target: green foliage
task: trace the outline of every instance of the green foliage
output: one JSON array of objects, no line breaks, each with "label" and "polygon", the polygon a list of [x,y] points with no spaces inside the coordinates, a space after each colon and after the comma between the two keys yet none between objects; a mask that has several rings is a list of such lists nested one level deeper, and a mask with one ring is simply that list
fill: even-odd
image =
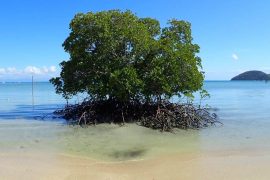
[{"label": "green foliage", "polygon": [[210,98],[210,94],[205,90],[204,89],[200,91],[200,99],[202,99],[202,100],[206,98]]},{"label": "green foliage", "polygon": [[161,28],[159,21],[151,18],[140,18],[129,11],[123,12],[115,10],[94,13],[90,12],[86,14],[77,14],[70,24],[71,33],[63,44],[64,50],[70,54],[70,59],[61,63],[62,70],[59,77],[53,78],[49,81],[54,84],[57,93],[62,94],[65,98],[69,98],[81,92],[86,92],[93,98],[100,100],[113,99],[124,102],[133,100],[148,101],[155,99],[168,98],[172,97],[173,95],[190,94],[201,89],[203,82],[203,74],[201,71],[201,60],[197,55],[199,52],[199,46],[192,43],[191,28],[191,24],[185,21],[181,21],[174,19],[168,22],[168,27]]},{"label": "green foliage", "polygon": [[[199,107],[201,107],[202,103],[203,100],[207,98],[210,98],[210,94],[208,93],[209,92],[204,89],[203,89],[199,92],[200,96],[200,100]],[[206,106],[208,106],[207,104]]]}]

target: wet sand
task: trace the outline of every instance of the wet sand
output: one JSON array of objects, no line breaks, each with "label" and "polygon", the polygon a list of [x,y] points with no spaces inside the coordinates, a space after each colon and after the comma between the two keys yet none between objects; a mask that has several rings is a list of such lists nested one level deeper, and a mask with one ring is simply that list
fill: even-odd
[{"label": "wet sand", "polygon": [[[40,104],[33,109],[29,92],[31,92],[31,84],[7,84],[1,87],[0,102],[0,180],[17,179],[21,180],[58,179],[80,179],[122,180],[120,179],[157,180],[187,180],[215,180],[219,179],[240,180],[259,180],[270,179],[270,142],[269,99],[270,95],[269,83],[261,82],[206,82],[205,87],[212,96],[206,103],[214,107],[224,126],[207,128],[199,131],[186,131],[180,130],[173,133],[162,133],[134,125],[128,124],[122,127],[114,125],[102,125],[86,128],[68,126],[58,120],[49,119],[39,121],[38,117],[59,108],[56,104],[64,104],[63,99],[54,93],[54,88],[48,83],[40,83],[36,85],[35,102]],[[256,107],[253,102],[261,105]]]},{"label": "wet sand", "polygon": [[247,152],[243,153],[239,152],[232,152],[233,153],[195,154],[176,154],[168,156],[158,157],[145,160],[114,162],[99,161],[87,158],[75,157],[57,154],[0,154],[0,169],[1,179],[19,179],[23,180],[36,179],[65,179],[69,180],[78,179],[82,180],[87,179],[116,180],[126,179],[137,180],[146,180],[153,179],[157,180],[182,179],[186,179],[190,180],[197,179],[205,180],[228,179],[233,180],[246,179],[270,179],[270,174],[269,170],[270,162],[270,153],[257,153]]},{"label": "wet sand", "polygon": [[174,133],[163,133],[131,124],[121,127],[114,125],[102,125],[88,128],[72,127],[56,122],[24,121],[20,120],[16,121],[8,121],[2,120],[0,123],[0,179],[9,180],[17,179],[24,180],[54,179],[81,180],[87,179],[108,180],[176,180],[180,179],[189,180],[205,180],[228,179],[233,180],[246,179],[270,179],[270,149],[268,145],[268,137],[262,136],[252,136],[246,130],[245,133],[234,130],[230,130],[230,127],[214,128],[210,128],[199,131],[177,131]]}]

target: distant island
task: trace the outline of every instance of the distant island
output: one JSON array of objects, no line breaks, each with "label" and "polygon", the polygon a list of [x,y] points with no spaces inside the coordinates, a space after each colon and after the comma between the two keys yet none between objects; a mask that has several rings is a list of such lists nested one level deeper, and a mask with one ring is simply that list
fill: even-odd
[{"label": "distant island", "polygon": [[266,81],[270,80],[270,75],[265,73],[261,71],[257,71],[255,70],[253,71],[247,71],[236,76],[231,79],[232,81],[239,80],[251,80],[264,81],[262,80]]}]

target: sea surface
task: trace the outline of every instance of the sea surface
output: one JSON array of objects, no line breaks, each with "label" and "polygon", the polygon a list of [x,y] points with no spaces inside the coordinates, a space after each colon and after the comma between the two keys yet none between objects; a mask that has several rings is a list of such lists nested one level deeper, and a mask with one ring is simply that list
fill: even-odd
[{"label": "sea surface", "polygon": [[[53,86],[48,83],[34,83],[33,96],[32,95],[32,83],[4,83],[0,84],[0,153],[12,152],[25,153],[38,152],[55,153],[99,159],[117,161],[149,158],[160,155],[167,154],[198,152],[203,152],[207,153],[216,152],[252,151],[261,152],[270,150],[270,83],[255,81],[205,81],[204,88],[211,94],[211,98],[203,100],[203,103],[209,105],[214,113],[218,114],[219,120],[223,124],[199,130],[177,130],[173,133],[164,133],[142,127],[132,124],[127,124],[121,127],[117,125],[99,125],[95,127],[82,128],[80,127],[67,125],[64,120],[53,118],[52,114],[54,110],[64,107],[66,101],[59,95],[55,94]],[[83,96],[76,96],[68,103],[77,103],[83,100]],[[200,102],[197,96],[195,102]],[[185,101],[183,98],[178,101]]]}]

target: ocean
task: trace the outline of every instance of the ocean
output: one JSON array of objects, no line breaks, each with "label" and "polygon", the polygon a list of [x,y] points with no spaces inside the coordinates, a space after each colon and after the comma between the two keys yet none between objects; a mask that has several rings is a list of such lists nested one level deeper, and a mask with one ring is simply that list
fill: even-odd
[{"label": "ocean", "polygon": [[[173,133],[163,133],[158,131],[152,130],[132,124],[128,124],[122,127],[115,125],[99,125],[95,127],[82,128],[80,127],[67,125],[63,119],[55,119],[51,116],[54,110],[64,107],[66,101],[59,95],[55,94],[54,87],[49,83],[34,83],[34,99],[32,96],[32,83],[4,83],[0,84],[0,153],[11,152],[26,153],[37,152],[56,153],[95,158],[115,161],[148,158],[164,154],[199,152],[209,153],[214,152],[257,151],[270,151],[270,83],[257,81],[206,81],[204,87],[211,95],[210,99],[205,99],[203,103],[209,105],[214,113],[218,114],[219,120],[224,124],[206,128],[201,130],[177,130]],[[76,96],[69,103],[77,103],[83,100],[83,96]]]}]

